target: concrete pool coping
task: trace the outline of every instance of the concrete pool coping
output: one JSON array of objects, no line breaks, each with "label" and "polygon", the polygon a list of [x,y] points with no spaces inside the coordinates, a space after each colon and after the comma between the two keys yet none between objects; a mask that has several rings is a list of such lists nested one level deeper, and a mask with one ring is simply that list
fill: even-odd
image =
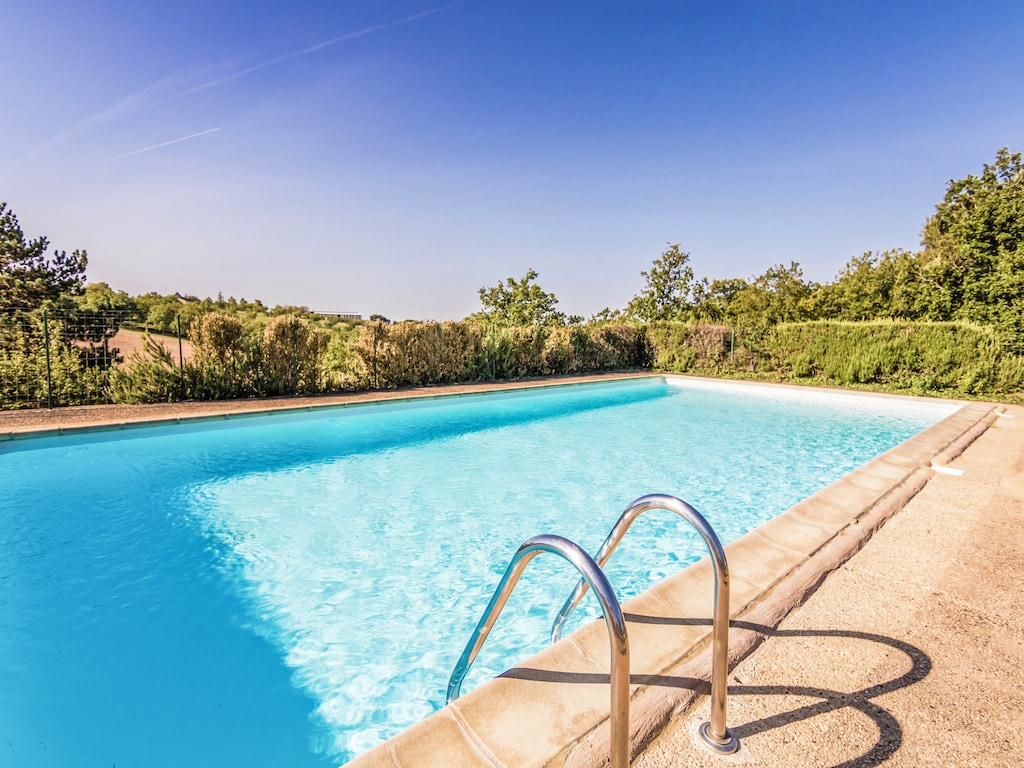
[{"label": "concrete pool coping", "polygon": [[416,401],[485,393],[568,386],[630,379],[657,378],[662,376],[645,371],[623,373],[557,377],[516,381],[474,383],[453,385],[412,387],[390,390],[364,391],[330,395],[293,396],[272,398],[216,401],[194,401],[129,405],[110,404],[62,407],[47,410],[41,409],[0,411],[0,441],[69,435],[93,431],[111,431],[216,420],[256,417],[272,413],[299,413],[367,405],[385,402]]},{"label": "concrete pool coping", "polygon": [[[376,766],[584,766],[608,762],[608,641],[603,623],[598,620],[348,764],[357,768]],[[997,405],[973,402],[727,546],[732,582],[732,616],[747,625],[774,626],[818,586],[824,577],[856,552],[880,525],[915,495],[935,472],[983,432],[996,417]],[[688,710],[705,692],[710,673],[709,641],[713,578],[707,558],[660,583],[625,605],[631,649],[631,726],[633,754],[638,753],[679,713]],[[167,419],[145,418],[102,423],[93,410],[89,424],[51,425],[49,429],[13,428],[0,434],[10,439],[167,423]],[[732,628],[729,654],[734,665],[764,640],[764,633]],[[623,377],[584,377],[544,383],[548,386],[606,380]],[[399,393],[398,397],[436,396],[447,394],[443,388],[430,388],[421,393]],[[465,387],[454,393],[479,392],[508,387]],[[190,418],[188,413],[170,417],[172,422]],[[206,413],[199,418],[222,418],[225,414]],[[309,408],[293,401],[283,407]],[[523,382],[514,387],[536,386],[538,382]],[[337,405],[319,400],[314,407]],[[806,393],[807,387],[787,387]],[[0,431],[8,426],[0,417]]]}]

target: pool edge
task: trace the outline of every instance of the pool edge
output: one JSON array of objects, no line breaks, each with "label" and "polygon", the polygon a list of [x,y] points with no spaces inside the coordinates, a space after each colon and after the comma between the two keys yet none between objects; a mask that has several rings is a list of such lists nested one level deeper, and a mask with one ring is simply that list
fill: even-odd
[{"label": "pool edge", "polygon": [[[759,645],[775,614],[778,621],[810,594],[826,574],[854,554],[880,525],[913,497],[934,473],[930,465],[946,463],[994,421],[998,403],[962,403],[956,412],[728,546],[733,574],[733,664]],[[607,759],[607,641],[601,624],[592,625],[478,690],[492,700],[478,703],[473,693],[347,765],[362,767],[364,758],[384,759],[367,765],[582,765],[599,764]],[[673,688],[673,678],[708,679],[701,665],[709,631],[700,624],[710,612],[710,573],[704,560],[626,604],[631,643],[634,648],[634,679],[633,710],[633,751],[640,751],[675,715],[693,705],[702,692]],[[214,414],[16,433],[17,439],[254,416],[268,411],[256,410],[233,414]],[[649,373],[555,382],[518,382],[510,389],[559,387],[636,378],[676,378],[671,375]],[[555,749],[532,750],[523,748],[541,742],[540,729],[552,727],[551,710],[560,711],[572,725],[568,740],[562,737],[546,742]],[[500,389],[496,387],[465,392],[443,392],[436,388],[371,400],[375,403],[479,394]],[[539,681],[553,682],[565,677],[569,695],[561,695],[546,709],[533,694]],[[314,410],[368,404],[362,401],[355,403],[288,404],[270,412]],[[828,389],[835,394],[943,402],[935,398],[913,398],[876,393]],[[836,564],[815,573],[812,565],[822,562],[823,554],[847,553]],[[680,643],[680,627],[671,623],[675,616],[694,617],[685,625],[686,643]],[[740,568],[754,552],[771,562]],[[739,386],[788,387],[784,384],[728,382]],[[490,727],[490,723],[506,723],[507,733]],[[573,649],[572,658],[564,658],[566,643]]]},{"label": "pool edge", "polygon": [[[955,412],[726,546],[732,577],[730,667],[752,653],[788,613],[807,599],[828,574],[850,559],[882,524],[903,507],[935,474],[933,467],[951,461],[997,419],[998,403],[964,403]],[[419,766],[560,766],[578,768],[606,763],[608,754],[608,649],[603,623],[594,622],[349,763],[350,768],[376,768],[415,764]],[[709,640],[713,582],[706,557],[624,604],[631,649],[631,753],[638,754],[674,717],[695,705],[706,692],[704,682],[710,678]]]},{"label": "pool edge", "polygon": [[[6,414],[22,416],[28,413],[38,425],[21,426],[0,431],[0,442],[64,436],[206,422],[352,408],[388,403],[395,404],[532,389],[547,389],[650,378],[667,378],[664,374],[645,371],[579,376],[555,377],[543,380],[508,381],[422,387],[348,393],[339,395],[245,400],[193,402],[123,406],[76,406],[46,410],[0,412],[0,425],[4,424]],[[150,417],[103,416],[106,412],[120,414],[129,411],[141,413],[152,411],[167,413]],[[83,414],[87,415],[82,423],[61,423]],[[95,412],[95,418],[87,418]]]}]

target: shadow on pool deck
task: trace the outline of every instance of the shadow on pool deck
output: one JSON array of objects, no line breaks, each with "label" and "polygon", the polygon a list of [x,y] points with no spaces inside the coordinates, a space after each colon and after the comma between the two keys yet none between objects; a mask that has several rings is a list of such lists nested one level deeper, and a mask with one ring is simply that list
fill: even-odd
[{"label": "shadow on pool deck", "polygon": [[[1019,621],[1024,608],[1024,408],[1014,407],[951,464],[963,476],[937,475],[854,556],[772,632],[760,649],[736,667],[730,676],[729,723],[743,745],[737,754],[724,759],[704,751],[695,741],[696,726],[707,717],[707,702],[677,716],[633,763],[634,768],[711,767],[739,763],[752,766],[981,766],[988,767],[1024,765],[1024,750],[1018,737],[1024,727],[1024,648]],[[737,620],[732,633],[746,628]]]}]

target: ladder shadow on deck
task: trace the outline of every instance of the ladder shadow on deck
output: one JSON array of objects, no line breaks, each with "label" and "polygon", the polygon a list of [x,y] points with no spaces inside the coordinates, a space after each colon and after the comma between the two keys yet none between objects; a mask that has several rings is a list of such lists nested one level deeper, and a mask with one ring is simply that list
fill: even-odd
[{"label": "ladder shadow on deck", "polygon": [[[884,635],[853,630],[821,629],[780,630],[766,625],[734,619],[730,624],[731,630],[753,632],[763,637],[780,639],[802,637],[862,640],[887,646],[905,655],[910,661],[910,668],[898,677],[850,692],[803,685],[748,685],[732,682],[728,686],[729,697],[735,701],[750,696],[799,696],[820,700],[815,702],[744,723],[733,723],[729,728],[741,742],[747,738],[802,721],[848,708],[856,710],[874,722],[878,730],[878,740],[864,753],[834,765],[833,768],[869,768],[883,764],[901,748],[904,737],[903,727],[894,715],[873,700],[921,682],[931,671],[934,662],[923,650],[907,642]],[[607,683],[608,675],[555,672],[521,667],[507,671],[503,676],[544,682],[575,683]],[[709,692],[709,681],[692,677],[633,673],[630,677],[630,684],[688,689],[704,696]],[[624,616],[629,623],[687,626],[710,626],[712,622],[708,618],[660,617],[626,612]]]}]

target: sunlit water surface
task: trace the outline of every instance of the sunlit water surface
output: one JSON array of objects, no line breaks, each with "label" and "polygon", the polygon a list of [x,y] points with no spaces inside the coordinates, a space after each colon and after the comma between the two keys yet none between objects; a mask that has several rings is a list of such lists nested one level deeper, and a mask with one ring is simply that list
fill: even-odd
[{"label": "sunlit water surface", "polygon": [[[951,412],[954,406],[754,387],[714,387],[655,379],[335,410],[0,443],[0,764],[16,766],[324,766],[341,764],[443,706],[447,677],[518,544],[538,533],[563,534],[593,553],[627,503],[651,491],[680,495],[704,513],[727,543]],[[534,559],[464,685],[465,691],[544,647],[553,616],[576,580],[570,566],[557,557]],[[636,524],[607,570],[622,600],[704,554],[671,513],[650,513]],[[589,597],[573,626],[597,612]]]}]

